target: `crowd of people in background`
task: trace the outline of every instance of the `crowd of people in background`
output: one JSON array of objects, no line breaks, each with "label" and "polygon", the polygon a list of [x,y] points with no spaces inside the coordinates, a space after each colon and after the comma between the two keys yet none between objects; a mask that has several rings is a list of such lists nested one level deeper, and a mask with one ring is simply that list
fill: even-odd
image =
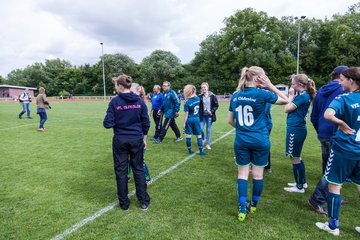
[{"label": "crowd of people in background", "polygon": [[[308,202],[311,209],[318,213],[329,217],[328,222],[317,222],[315,226],[335,236],[339,236],[339,221],[341,205],[349,202],[341,198],[341,186],[346,181],[352,182],[360,195],[360,67],[349,67],[341,65],[333,69],[330,82],[316,91],[314,81],[304,74],[291,75],[291,87],[287,96],[273,85],[263,69],[257,66],[242,69],[237,89],[231,97],[227,122],[235,129],[234,151],[238,174],[237,181],[238,209],[237,213],[239,222],[245,221],[247,214],[256,212],[264,187],[264,171],[271,173],[270,160],[270,133],[273,125],[270,112],[272,104],[285,105],[286,121],[286,140],[285,155],[291,158],[294,180],[283,190],[294,193],[304,193],[307,186],[305,164],[301,156],[303,145],[307,135],[307,115],[312,104],[311,121],[321,145],[322,159],[322,176]],[[110,101],[103,123],[104,127],[113,129],[114,133],[112,147],[119,205],[125,211],[129,210],[128,183],[132,169],[136,188],[136,195],[142,210],[147,210],[150,203],[150,197],[147,191],[147,185],[151,183],[149,169],[145,161],[145,151],[148,145],[147,140],[151,117],[154,123],[154,133],[150,140],[158,144],[163,142],[170,127],[175,135],[174,143],[184,140],[176,122],[181,106],[181,101],[168,80],[164,81],[161,89],[160,85],[154,85],[151,97],[151,105],[148,110],[145,89],[126,75],[121,75],[113,79],[116,95]],[[189,154],[194,155],[191,136],[196,136],[199,156],[207,156],[205,149],[211,150],[211,138],[212,126],[216,119],[216,112],[219,107],[218,99],[214,93],[209,90],[209,83],[202,82],[199,96],[194,85],[188,84],[183,88],[184,108],[184,118],[182,126],[186,138],[185,145]],[[46,109],[51,108],[45,93],[45,89],[41,87],[36,98],[37,112],[40,118],[38,132],[45,132],[44,124],[47,119]],[[18,116],[19,120],[27,112],[27,119],[31,119],[30,106],[32,99],[27,89],[18,97],[23,109]],[[248,200],[248,179],[251,171],[252,178],[252,196]],[[328,210],[324,210],[326,201]],[[360,227],[356,227],[356,231],[360,232]]]}]

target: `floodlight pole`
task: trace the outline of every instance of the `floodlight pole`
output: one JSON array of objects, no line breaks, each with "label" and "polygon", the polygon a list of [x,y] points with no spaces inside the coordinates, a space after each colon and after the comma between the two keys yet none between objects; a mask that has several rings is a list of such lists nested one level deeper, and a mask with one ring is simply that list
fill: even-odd
[{"label": "floodlight pole", "polygon": [[300,17],[295,17],[295,20],[298,20],[298,34],[297,49],[297,59],[296,74],[299,74],[299,64],[300,48],[300,24],[301,20],[306,18],[306,16],[302,16],[299,18]]},{"label": "floodlight pole", "polygon": [[102,66],[103,82],[103,86],[104,98],[104,102],[106,99],[106,91],[105,80],[105,76],[104,61],[104,57],[103,48],[103,44],[101,41],[100,45],[101,43],[102,51]]}]

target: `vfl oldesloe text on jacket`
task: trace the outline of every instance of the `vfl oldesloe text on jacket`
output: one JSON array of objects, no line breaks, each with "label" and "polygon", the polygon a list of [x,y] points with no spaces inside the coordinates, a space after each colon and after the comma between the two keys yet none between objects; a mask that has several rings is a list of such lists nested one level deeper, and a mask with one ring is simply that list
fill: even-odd
[{"label": "vfl oldesloe text on jacket", "polygon": [[131,92],[129,93],[121,93],[111,100],[109,104],[103,124],[104,128],[113,128],[114,134],[116,136],[133,139],[142,137],[147,134],[150,127],[150,122],[147,107],[143,100],[137,95]]}]

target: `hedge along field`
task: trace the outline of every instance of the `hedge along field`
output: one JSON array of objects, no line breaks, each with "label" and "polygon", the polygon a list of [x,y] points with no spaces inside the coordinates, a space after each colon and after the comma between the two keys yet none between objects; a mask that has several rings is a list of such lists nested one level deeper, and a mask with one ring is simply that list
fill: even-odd
[{"label": "hedge along field", "polygon": [[[305,194],[289,193],[282,190],[288,182],[294,182],[290,160],[284,157],[286,116],[282,106],[273,106],[272,113],[274,125],[271,135],[272,174],[265,174],[265,188],[256,213],[249,215],[243,224],[237,220],[237,197],[236,186],[237,170],[234,162],[233,144],[234,132],[213,144],[208,156],[203,157],[195,156],[149,186],[148,190],[151,197],[151,203],[148,212],[141,211],[135,197],[131,197],[131,205],[128,212],[122,212],[118,206],[66,237],[68,239],[237,239],[242,237],[260,239],[333,239],[332,235],[316,229],[315,221],[324,221],[328,219],[308,210],[307,201],[313,191],[321,173],[321,156],[320,145],[316,138],[316,134],[309,121],[307,139],[304,146],[303,157],[306,165],[308,188]],[[48,120],[45,125],[46,133],[37,132],[39,120],[32,102],[31,107],[33,119],[18,119],[17,115],[22,110],[18,104],[6,103],[0,104],[0,134],[1,138],[0,153],[0,239],[50,239],[98,211],[108,206],[117,199],[111,147],[112,131],[102,128],[102,122],[107,106],[105,102],[64,102],[52,102],[53,109],[48,110]],[[185,141],[174,143],[175,136],[170,129],[165,139],[160,145],[149,141],[145,158],[153,178],[170,167],[188,157]],[[354,187],[350,184],[345,184],[342,191],[343,197],[349,200],[350,204],[342,207],[340,219],[340,237],[344,239],[356,239],[360,236],[355,232],[354,227],[359,225],[360,204]],[[228,102],[222,102],[217,113],[219,120],[213,125],[212,142],[232,130],[227,123]],[[177,120],[178,126],[182,126],[183,110]],[[129,185],[129,192],[135,188],[132,180]],[[153,123],[148,136],[151,137],[154,131]],[[251,196],[251,180],[248,194]],[[193,137],[194,150],[196,145]]]}]

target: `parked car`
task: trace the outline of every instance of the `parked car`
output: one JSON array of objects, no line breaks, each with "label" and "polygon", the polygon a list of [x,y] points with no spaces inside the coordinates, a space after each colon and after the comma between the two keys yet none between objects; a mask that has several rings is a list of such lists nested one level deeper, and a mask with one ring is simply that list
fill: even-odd
[{"label": "parked car", "polygon": [[232,95],[229,93],[224,93],[223,98],[226,99],[230,99]]}]

